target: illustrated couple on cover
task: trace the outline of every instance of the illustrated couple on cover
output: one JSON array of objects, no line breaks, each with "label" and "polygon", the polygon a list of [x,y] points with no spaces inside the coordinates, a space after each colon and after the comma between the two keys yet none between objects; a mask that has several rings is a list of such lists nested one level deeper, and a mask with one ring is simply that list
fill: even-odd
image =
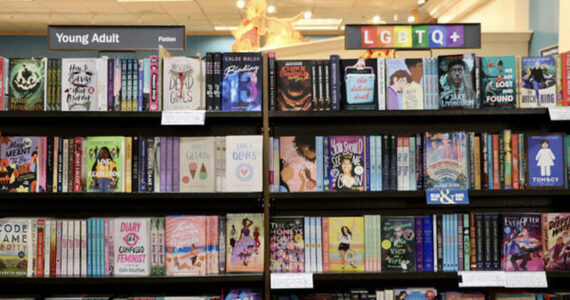
[{"label": "illustrated couple on cover", "polygon": [[[526,264],[531,261],[533,256],[539,260],[541,260],[540,253],[541,242],[532,236],[526,226],[522,226],[520,233],[515,231],[511,233],[508,240],[505,241],[504,248],[504,252],[508,259],[511,263],[514,270],[517,271],[522,270],[526,271],[527,269]],[[541,270],[541,266],[537,268]],[[518,261],[521,261],[519,265]],[[538,263],[542,266],[542,263]]]},{"label": "illustrated couple on cover", "polygon": [[422,59],[404,59],[408,70],[400,69],[393,73],[389,78],[389,85],[387,91],[387,109],[390,110],[413,109],[421,109],[423,106],[423,99],[424,97],[421,82],[423,74],[423,64]]},{"label": "illustrated couple on cover", "polygon": [[254,228],[253,236],[250,235],[250,228],[254,222],[247,218],[242,219],[242,227],[240,231],[239,237],[236,239],[237,234],[235,226],[233,223],[230,233],[230,238],[231,264],[234,265],[241,262],[244,266],[248,266],[250,262],[251,257],[255,254],[255,255],[259,254],[259,248],[261,244],[259,239],[260,235],[259,228],[257,227]]}]

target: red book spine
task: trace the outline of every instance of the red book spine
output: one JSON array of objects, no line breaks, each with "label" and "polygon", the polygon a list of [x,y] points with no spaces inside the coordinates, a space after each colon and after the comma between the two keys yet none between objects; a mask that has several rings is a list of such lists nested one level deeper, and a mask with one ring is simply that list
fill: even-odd
[{"label": "red book spine", "polygon": [[500,177],[499,172],[500,168],[499,163],[499,135],[497,134],[493,134],[492,137],[492,144],[493,166],[493,185],[495,190],[501,189],[500,188]]},{"label": "red book spine", "polygon": [[470,238],[470,269],[473,270],[477,270],[476,257],[476,245],[475,224],[475,214],[474,212],[470,212],[469,216]]},{"label": "red book spine", "polygon": [[45,220],[43,219],[38,219],[37,224],[37,234],[36,267],[36,277],[43,277],[44,275],[44,249],[45,245],[44,244]]},{"label": "red book spine", "polygon": [[74,192],[81,192],[81,172],[82,142],[81,137],[75,137],[74,140],[74,181],[73,179],[74,187]]},{"label": "red book spine", "polygon": [[[322,252],[323,264],[323,273],[327,273],[330,271],[329,250],[329,222],[328,218],[324,217],[322,219],[322,248],[323,254]],[[306,248],[305,251],[309,251]],[[304,234],[307,235],[307,233]]]},{"label": "red book spine", "polygon": [[54,219],[51,223],[51,228],[50,232],[51,236],[50,241],[50,277],[56,277],[56,259],[57,255],[56,254],[57,232],[57,223]]},{"label": "red book spine", "polygon": [[511,137],[512,160],[512,185],[513,189],[520,189],[519,170],[519,158],[520,160],[519,151],[519,141],[518,134],[512,134]]},{"label": "red book spine", "polygon": [[36,192],[46,192],[46,177],[47,173],[46,169],[47,155],[47,137],[40,137],[39,140],[40,145],[39,164],[38,184],[39,188],[36,189]]},{"label": "red book spine", "polygon": [[160,81],[159,66],[159,56],[155,55],[151,55],[149,58],[150,62],[150,92],[149,107],[149,111],[160,111],[159,102],[159,85]]},{"label": "red book spine", "polygon": [[570,53],[562,53],[561,56],[561,71],[562,79],[561,77],[562,87],[562,105],[565,106],[570,106],[570,88],[569,83],[570,77],[569,79],[570,74],[569,70],[570,66]]}]

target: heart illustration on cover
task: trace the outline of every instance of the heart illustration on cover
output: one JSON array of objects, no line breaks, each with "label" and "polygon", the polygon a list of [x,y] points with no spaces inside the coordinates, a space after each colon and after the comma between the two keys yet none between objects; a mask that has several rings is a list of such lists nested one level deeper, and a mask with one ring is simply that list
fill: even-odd
[{"label": "heart illustration on cover", "polygon": [[240,163],[236,168],[235,173],[238,180],[243,181],[249,181],[253,176],[253,168],[250,164],[246,163]]}]

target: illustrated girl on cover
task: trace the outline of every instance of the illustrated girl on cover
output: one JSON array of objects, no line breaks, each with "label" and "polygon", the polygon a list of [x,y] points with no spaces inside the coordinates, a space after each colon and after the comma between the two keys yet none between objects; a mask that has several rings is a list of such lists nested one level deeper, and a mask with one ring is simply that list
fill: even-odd
[{"label": "illustrated girl on cover", "polygon": [[353,153],[344,153],[342,158],[341,165],[341,170],[342,172],[337,179],[337,183],[336,185],[338,190],[351,190],[355,187],[356,183],[356,175],[354,171],[354,166],[352,160]]},{"label": "illustrated girl on cover", "polygon": [[315,161],[316,157],[315,144],[315,136],[296,136],[294,137],[284,137],[281,139],[283,143],[281,156],[282,160],[282,165],[280,174],[283,184],[280,189],[284,192],[295,192],[312,191],[316,190],[316,170]]},{"label": "illustrated girl on cover", "polygon": [[389,79],[389,85],[387,91],[387,110],[399,110],[403,108],[402,92],[405,86],[412,81],[410,74],[405,70],[398,70],[391,75]]},{"label": "illustrated girl on cover", "polygon": [[[570,242],[569,237],[570,233],[569,231],[565,231],[562,236],[558,236],[556,243],[553,247],[549,249],[547,254],[546,269],[549,270],[570,270]],[[568,242],[564,242],[565,238]]]},{"label": "illustrated girl on cover", "polygon": [[549,147],[549,141],[544,140],[539,143],[541,148],[538,152],[535,158],[537,162],[537,166],[541,167],[541,176],[551,176],[551,167],[554,166],[554,160],[556,159],[553,153]]},{"label": "illustrated girl on cover", "polygon": [[93,181],[90,187],[93,191],[100,192],[113,192],[117,185],[117,173],[116,164],[113,159],[109,150],[107,147],[102,147],[97,154],[97,158],[92,168]]},{"label": "illustrated girl on cover", "polygon": [[[507,254],[510,254],[510,261],[515,271],[519,271],[521,269],[526,271],[527,270],[526,266],[529,261],[531,261],[531,255],[537,247],[541,246],[540,242],[535,238],[530,235],[527,227],[523,226],[520,233],[515,235],[513,240],[507,247]],[[518,264],[518,260],[522,260],[520,264]]]},{"label": "illustrated girl on cover", "polygon": [[255,246],[255,242],[254,238],[250,234],[250,228],[252,224],[253,226],[253,221],[245,217],[242,221],[242,228],[240,232],[240,235],[235,244],[232,254],[231,259],[231,263],[234,264],[241,262],[245,266],[249,265],[249,260],[254,250]]},{"label": "illustrated girl on cover", "polygon": [[[340,241],[338,248],[338,250],[340,253],[341,261],[342,265],[341,268],[344,269],[347,262],[354,268],[358,268],[354,263],[354,259],[355,255],[354,251],[350,249],[350,243],[352,239],[353,235],[352,234],[352,230],[347,227],[349,226],[341,226],[341,232],[338,237]],[[354,221],[351,227],[351,229],[354,225]]]},{"label": "illustrated girl on cover", "polygon": [[232,228],[230,232],[230,239],[231,253],[233,254],[235,248],[236,240],[236,230],[235,225],[232,224]]}]

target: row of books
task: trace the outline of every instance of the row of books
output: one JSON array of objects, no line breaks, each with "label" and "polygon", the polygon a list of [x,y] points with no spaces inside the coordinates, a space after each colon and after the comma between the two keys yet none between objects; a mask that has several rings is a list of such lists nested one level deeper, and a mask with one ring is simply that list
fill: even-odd
[{"label": "row of books", "polygon": [[463,108],[531,108],[570,105],[570,95],[568,91],[568,74],[570,70],[570,52],[554,56],[541,57],[490,56],[477,57],[473,54],[446,55],[435,58],[353,59],[342,59],[337,55],[331,55],[329,60],[276,60],[274,55],[269,54],[269,102],[271,110],[292,111],[361,110],[423,110]]},{"label": "row of books", "polygon": [[97,296],[99,297],[85,296],[85,295],[73,297],[72,296],[52,297],[30,298],[32,297],[20,298],[0,298],[3,300],[249,300],[261,300],[261,294],[259,290],[245,289],[228,289],[226,290],[222,290],[221,294],[215,295],[187,296],[165,296],[161,297],[151,296],[144,296],[121,298],[123,297],[105,297]]},{"label": "row of books", "polygon": [[3,136],[0,146],[0,192],[178,192],[254,192],[262,190],[262,136],[188,137],[166,137],[110,136],[70,137]]},{"label": "row of books", "polygon": [[477,270],[534,271],[547,270],[551,271],[570,270],[570,213],[519,214],[471,213],[462,214],[446,214],[427,216],[392,216],[366,215],[362,217],[294,217],[273,218],[270,225],[270,250],[271,272],[283,273],[375,272],[449,272]]},{"label": "row of books", "polygon": [[262,57],[260,53],[207,53],[206,57],[172,57],[162,54],[141,59],[116,57],[88,58],[28,58],[0,58],[0,110],[14,111],[147,111],[180,110],[241,111],[260,111],[262,91]]},{"label": "row of books", "polygon": [[264,231],[262,214],[248,213],[239,214],[228,214],[224,217],[216,216],[167,216],[163,218],[96,218],[68,220],[43,218],[0,218],[0,277],[134,277],[157,276],[197,276],[233,272],[263,272]]},{"label": "row of books", "polygon": [[464,189],[479,190],[518,189],[551,187],[566,188],[570,172],[570,136],[558,133],[531,134],[515,133],[509,129],[499,133],[449,132],[428,132],[411,136],[380,135],[376,136],[289,136],[275,137],[271,139],[270,160],[270,187],[273,192],[350,191],[371,191],[394,190],[402,191],[440,189]]}]

